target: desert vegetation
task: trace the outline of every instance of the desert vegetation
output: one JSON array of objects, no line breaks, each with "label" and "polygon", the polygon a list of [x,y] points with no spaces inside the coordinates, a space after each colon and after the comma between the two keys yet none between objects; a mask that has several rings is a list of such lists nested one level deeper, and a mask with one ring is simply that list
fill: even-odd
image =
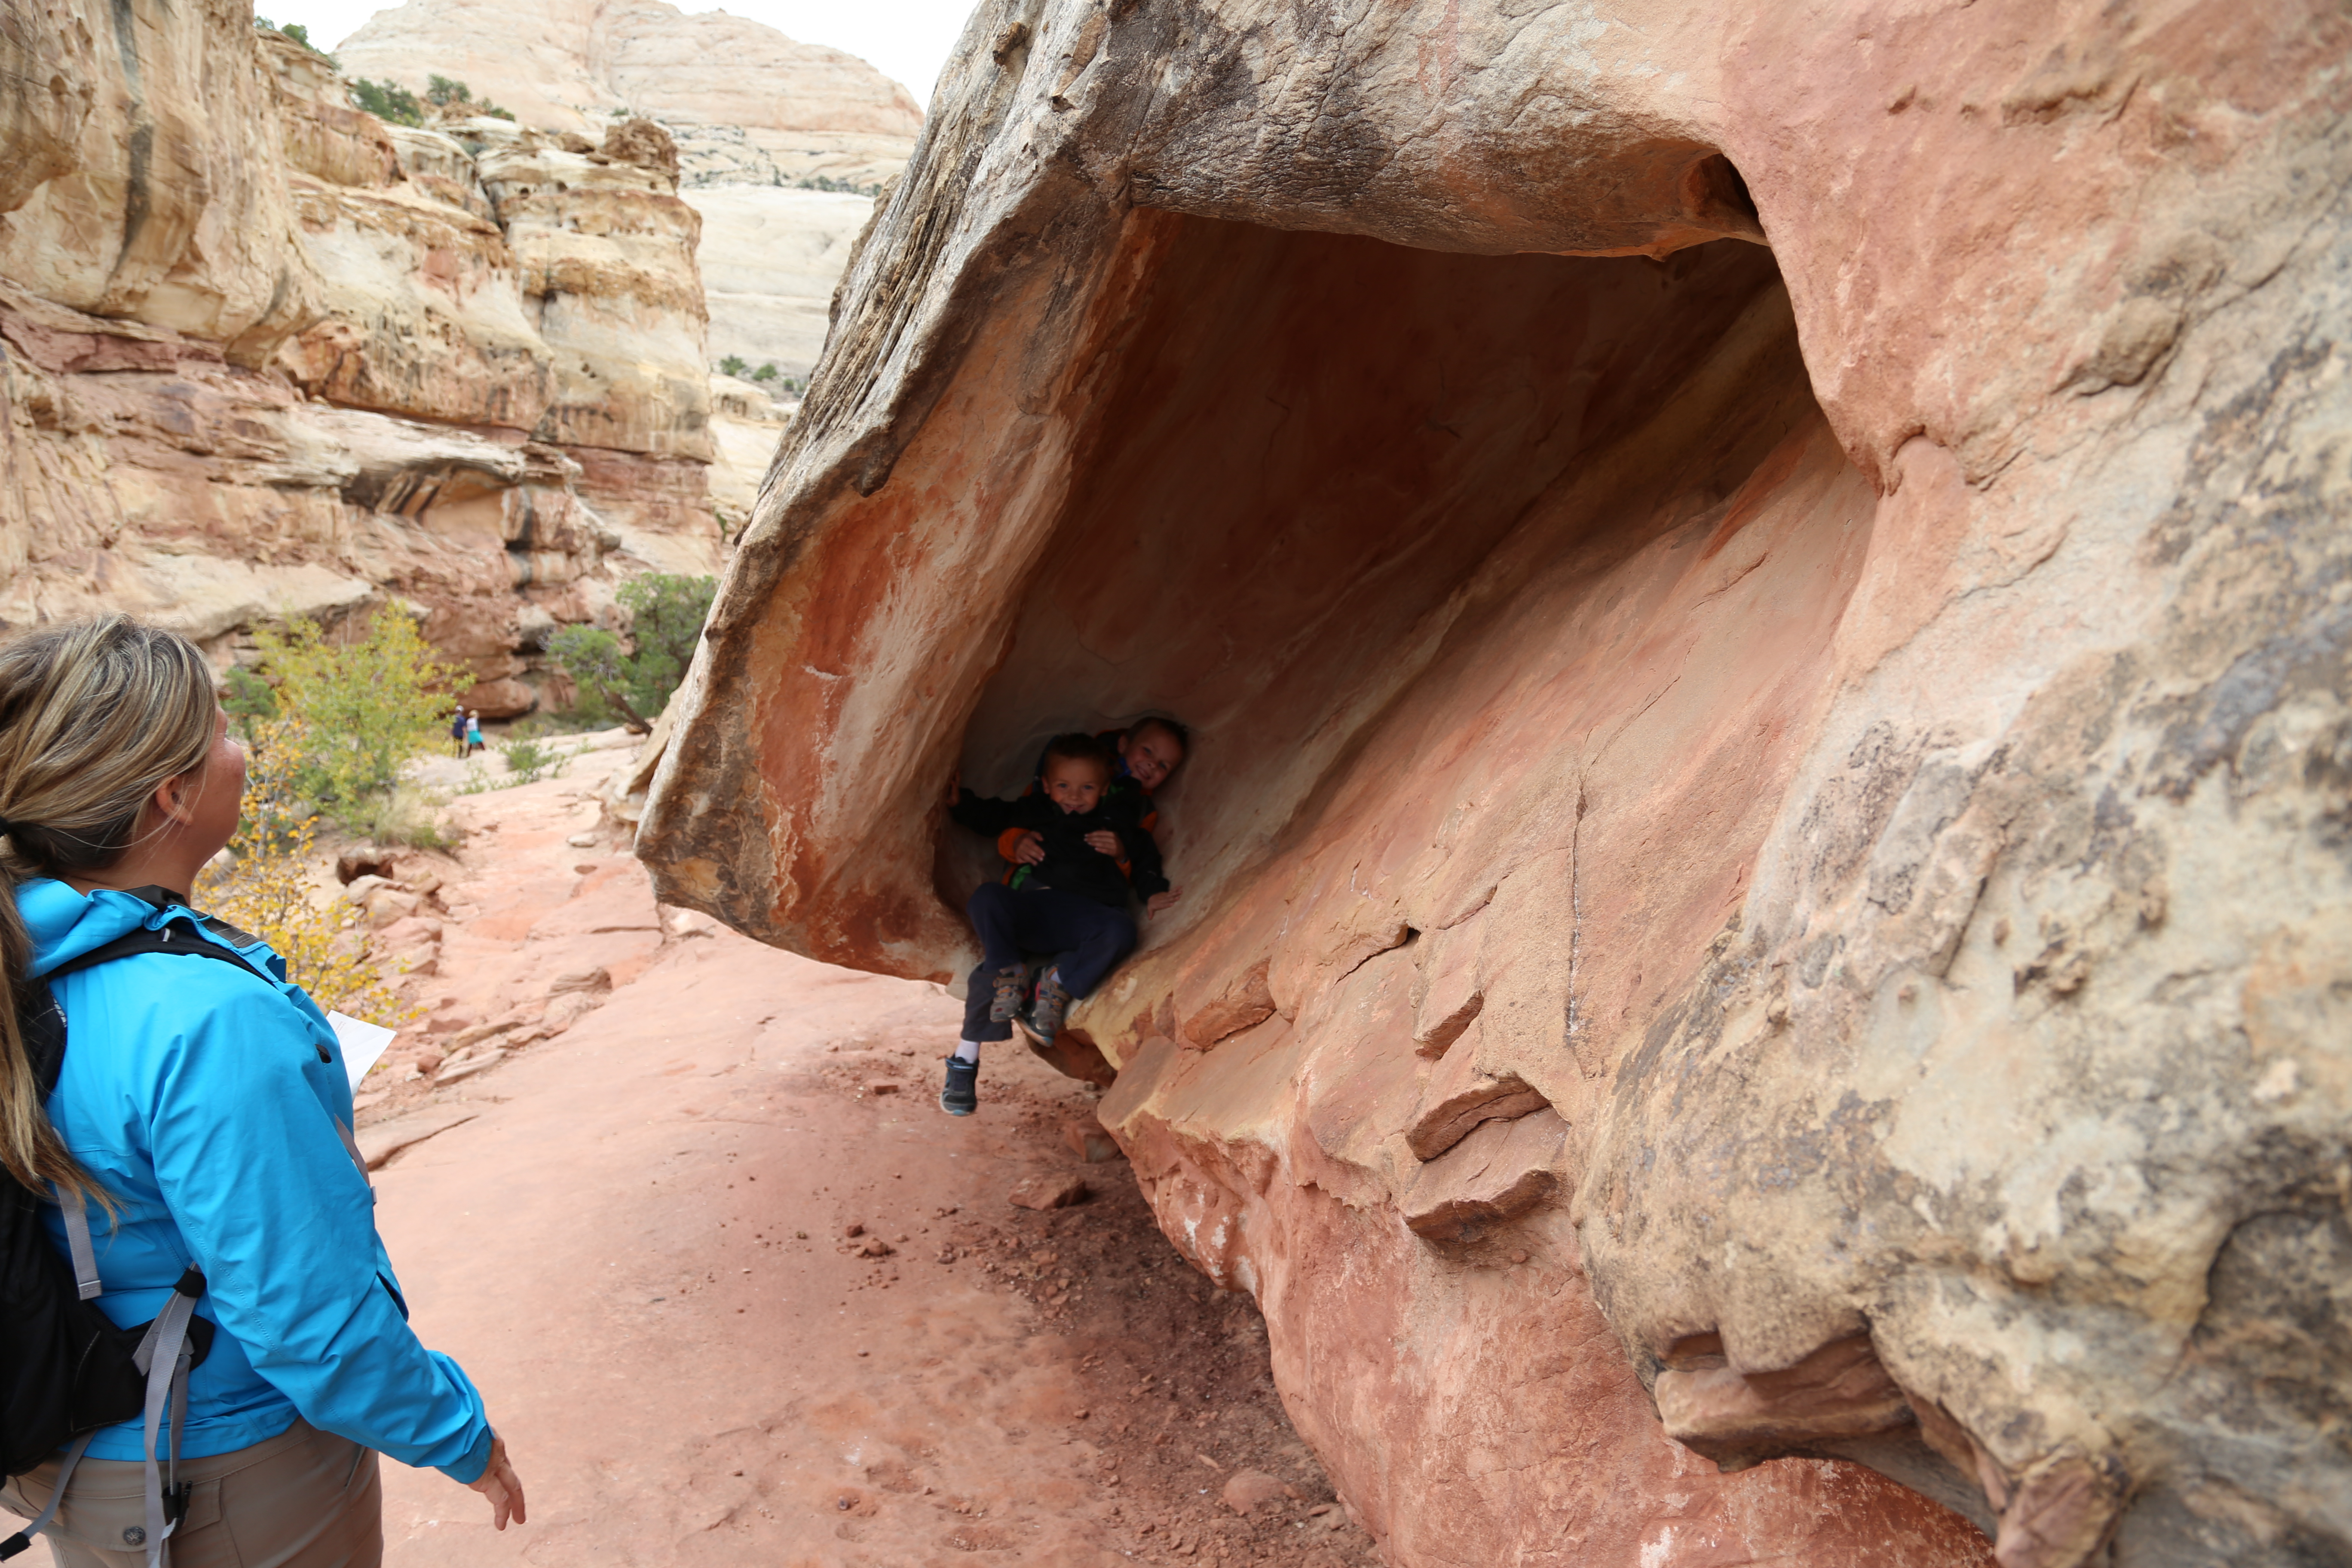
[{"label": "desert vegetation", "polygon": [[647,573],[623,584],[616,597],[632,615],[631,648],[625,652],[618,634],[592,626],[561,627],[549,640],[549,654],[575,682],[581,695],[573,711],[585,719],[619,721],[637,733],[648,731],[684,677],[717,588],[715,577]]},{"label": "desert vegetation", "polygon": [[356,106],[389,123],[420,128],[425,123],[428,109],[450,115],[477,114],[514,121],[515,114],[485,97],[478,100],[467,83],[437,74],[430,74],[426,89],[421,100],[414,91],[396,83],[359,78],[351,80],[351,95]]},{"label": "desert vegetation", "polygon": [[404,763],[434,742],[464,679],[457,668],[434,658],[413,617],[394,610],[378,614],[362,637],[341,638],[305,619],[259,632],[257,668],[230,670],[223,702],[248,752],[247,786],[240,826],[225,858],[208,870],[197,892],[201,902],[220,917],[266,938],[320,1005],[389,1025],[405,1021],[412,1010],[384,986],[382,970],[367,954],[350,906],[324,896],[312,870],[321,823],[382,843],[443,847],[437,798],[401,777]]},{"label": "desert vegetation", "polygon": [[805,382],[785,374],[776,363],[769,362],[754,368],[742,356],[730,354],[722,358],[718,364],[719,372],[725,375],[772,386],[774,390],[797,394],[805,390]]}]

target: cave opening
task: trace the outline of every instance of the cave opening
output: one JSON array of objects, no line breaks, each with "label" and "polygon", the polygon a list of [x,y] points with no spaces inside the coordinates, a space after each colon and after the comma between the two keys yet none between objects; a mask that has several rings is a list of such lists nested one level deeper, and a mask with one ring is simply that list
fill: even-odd
[{"label": "cave opening", "polygon": [[[1534,579],[1566,572],[1597,584],[1614,562],[1677,530],[1706,531],[1779,449],[1823,423],[1803,368],[1786,292],[1769,248],[1728,239],[1653,258],[1459,254],[1147,210],[1130,218],[1109,289],[1068,380],[1064,411],[1077,427],[1058,520],[1014,614],[1010,646],[969,719],[962,777],[982,793],[1018,794],[1045,736],[1171,712],[1193,728],[1192,756],[1160,794],[1170,871],[1187,899],[1167,929],[1181,933],[1307,815],[1327,806],[1362,737],[1420,674],[1469,637],[1543,638],[1522,602]],[[974,835],[942,833],[934,883],[952,910],[995,863]]]}]

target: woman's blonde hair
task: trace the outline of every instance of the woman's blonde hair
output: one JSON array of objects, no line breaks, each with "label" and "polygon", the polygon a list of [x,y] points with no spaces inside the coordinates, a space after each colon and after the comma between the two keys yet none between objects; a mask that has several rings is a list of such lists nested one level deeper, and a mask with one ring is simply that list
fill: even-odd
[{"label": "woman's blonde hair", "polygon": [[183,637],[117,615],[37,630],[0,647],[0,963],[5,965],[10,1005],[0,1009],[0,1165],[36,1193],[50,1182],[103,1201],[104,1196],[68,1152],[47,1119],[15,1006],[27,987],[32,942],[16,904],[16,889],[26,879],[100,870],[131,847],[142,808],[164,782],[204,767],[216,735],[216,703],[212,674],[201,653]]}]

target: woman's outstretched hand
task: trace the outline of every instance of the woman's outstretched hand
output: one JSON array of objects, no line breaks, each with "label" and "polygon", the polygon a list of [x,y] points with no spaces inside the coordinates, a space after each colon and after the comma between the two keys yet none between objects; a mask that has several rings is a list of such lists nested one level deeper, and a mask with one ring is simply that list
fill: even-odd
[{"label": "woman's outstretched hand", "polygon": [[1159,914],[1178,901],[1181,889],[1171,889],[1150,896],[1145,904],[1147,916]]},{"label": "woman's outstretched hand", "polygon": [[490,1458],[481,1476],[467,1486],[488,1499],[494,1513],[494,1528],[501,1531],[507,1527],[509,1518],[518,1525],[528,1521],[523,1487],[508,1457],[504,1439],[494,1435]]}]

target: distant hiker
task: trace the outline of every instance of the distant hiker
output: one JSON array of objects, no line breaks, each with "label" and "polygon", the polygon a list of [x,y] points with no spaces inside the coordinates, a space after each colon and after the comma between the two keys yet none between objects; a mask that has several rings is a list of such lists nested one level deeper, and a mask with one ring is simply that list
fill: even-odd
[{"label": "distant hiker", "polygon": [[0,648],[0,950],[17,1005],[0,1018],[0,1505],[33,1521],[0,1545],[9,1557],[43,1534],[61,1568],[159,1568],[168,1550],[173,1568],[373,1568],[383,1553],[378,1453],[442,1472],[486,1495],[497,1528],[525,1520],[524,1492],[476,1390],[457,1363],[420,1344],[374,1221],[372,1192],[351,1131],[353,1100],[334,1029],[265,942],[192,910],[184,890],[236,831],[247,774],[201,652],[183,637],[117,616],[36,631]]},{"label": "distant hiker", "polygon": [[461,705],[456,709],[451,723],[450,731],[456,756],[462,759],[468,755],[470,750],[467,739],[468,711]]},{"label": "distant hiker", "polygon": [[[1166,910],[1177,898],[1162,873],[1158,846],[1142,824],[1143,791],[1111,792],[1115,752],[1100,737],[1074,733],[1055,737],[1045,749],[1038,791],[1008,803],[960,794],[955,818],[968,826],[1000,833],[1000,849],[1012,867],[1004,880],[982,885],[966,907],[984,955],[970,979],[963,1038],[947,1064],[940,1107],[950,1114],[969,1115],[975,1108],[980,1045],[1008,1038],[1015,1022],[1042,1045],[1057,1036],[1070,1002],[1088,995],[1135,944],[1129,894],[1142,896],[1148,914]],[[1029,952],[1053,955],[1023,1016]]]},{"label": "distant hiker", "polygon": [[485,742],[480,730],[478,710],[470,710],[467,712],[465,723],[465,755],[486,750]]}]

